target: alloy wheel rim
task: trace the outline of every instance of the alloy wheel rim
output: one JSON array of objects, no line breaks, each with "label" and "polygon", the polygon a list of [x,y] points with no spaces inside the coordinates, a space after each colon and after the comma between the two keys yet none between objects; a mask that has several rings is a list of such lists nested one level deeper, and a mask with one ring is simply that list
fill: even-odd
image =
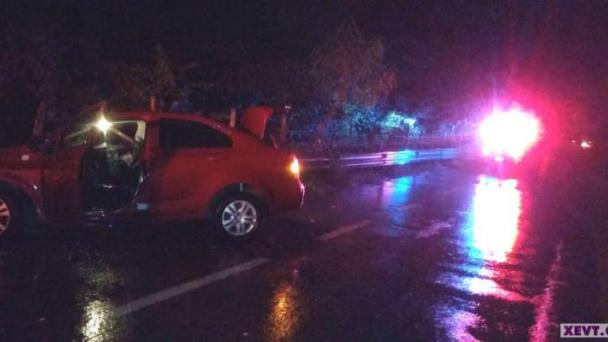
[{"label": "alloy wheel rim", "polygon": [[255,229],[258,223],[258,214],[254,205],[247,201],[241,200],[237,200],[229,203],[224,209],[221,216],[221,221],[223,229],[228,233],[235,236],[242,236],[246,235]]},{"label": "alloy wheel rim", "polygon": [[7,229],[11,221],[11,213],[10,209],[5,201],[1,198],[0,199],[0,235],[2,235]]}]

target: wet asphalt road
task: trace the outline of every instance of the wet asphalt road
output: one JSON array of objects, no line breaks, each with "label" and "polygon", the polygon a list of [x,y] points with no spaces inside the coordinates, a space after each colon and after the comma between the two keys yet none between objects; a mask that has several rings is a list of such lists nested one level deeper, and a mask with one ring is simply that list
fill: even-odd
[{"label": "wet asphalt road", "polygon": [[102,229],[73,229],[46,233],[17,244],[3,245],[0,250],[0,340],[64,341],[69,340],[113,341],[118,340],[204,341],[226,340],[387,341],[416,340],[556,340],[559,322],[608,322],[606,300],[606,265],[602,258],[606,218],[601,178],[574,176],[587,170],[558,167],[533,177],[498,178],[466,165],[429,164],[411,167],[311,175],[306,178],[309,194],[304,209],[271,220],[263,233],[248,241],[235,243],[191,223],[154,228],[118,227]]}]

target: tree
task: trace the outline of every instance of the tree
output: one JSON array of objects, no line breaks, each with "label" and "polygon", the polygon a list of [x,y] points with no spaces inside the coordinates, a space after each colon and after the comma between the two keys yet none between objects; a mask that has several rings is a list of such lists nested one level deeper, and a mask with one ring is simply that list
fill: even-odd
[{"label": "tree", "polygon": [[379,124],[383,116],[376,110],[391,93],[396,84],[395,73],[385,64],[385,52],[383,42],[378,39],[367,39],[359,29],[353,20],[347,20],[338,27],[336,31],[314,50],[311,56],[311,67],[310,72],[315,91],[313,101],[317,102],[324,114],[317,129],[316,144],[323,144],[330,128],[330,121],[346,113],[349,117],[348,124],[334,122],[334,129],[352,134],[354,129],[363,132],[369,133],[372,140],[379,129]]},{"label": "tree", "polygon": [[114,93],[113,100],[119,107],[132,108],[147,108],[151,97],[154,96],[157,101],[157,110],[170,110],[173,101],[180,95],[177,90],[176,77],[166,54],[160,45],[156,45],[155,52],[153,61],[127,64],[128,63],[117,63],[113,68]]},{"label": "tree", "polygon": [[311,58],[311,77],[316,90],[316,98],[325,108],[328,114],[332,116],[342,111],[347,112],[351,109],[371,108],[377,105],[389,95],[395,86],[396,82],[395,75],[388,67],[385,62],[385,54],[383,42],[378,39],[366,39],[353,20],[347,20],[319,46],[313,52]]},{"label": "tree", "polygon": [[72,81],[69,72],[68,65],[65,61],[65,47],[56,37],[56,26],[49,25],[45,30],[34,27],[20,28],[8,23],[2,34],[2,41],[0,45],[0,90],[0,105],[4,109],[0,115],[0,125],[4,128],[0,135],[10,141],[23,141],[31,137],[36,108],[44,108],[48,117],[55,120],[59,117],[65,117],[72,95],[69,91],[61,91],[60,85],[70,85]]},{"label": "tree", "polygon": [[177,90],[175,76],[170,65],[167,57],[164,51],[160,45],[157,45],[155,51],[155,61],[152,71],[152,78],[150,86],[150,95],[158,98],[162,109],[167,109],[171,105],[172,99],[177,96],[176,91]]}]

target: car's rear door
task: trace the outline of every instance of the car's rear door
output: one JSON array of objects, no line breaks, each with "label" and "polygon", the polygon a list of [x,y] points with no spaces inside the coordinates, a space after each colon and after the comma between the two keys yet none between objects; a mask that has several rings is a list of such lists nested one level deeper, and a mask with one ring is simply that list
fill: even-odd
[{"label": "car's rear door", "polygon": [[153,154],[150,166],[151,213],[164,218],[189,218],[195,216],[203,216],[202,207],[212,191],[216,189],[224,174],[231,171],[226,169],[232,152],[232,142],[230,137],[218,130],[203,123],[195,121],[175,119],[161,119],[157,126],[158,145]]}]

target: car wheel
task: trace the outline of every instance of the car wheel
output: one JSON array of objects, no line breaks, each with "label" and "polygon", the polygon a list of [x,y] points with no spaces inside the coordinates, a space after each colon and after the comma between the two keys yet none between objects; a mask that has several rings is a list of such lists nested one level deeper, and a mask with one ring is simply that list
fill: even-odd
[{"label": "car wheel", "polygon": [[223,232],[231,237],[240,238],[251,236],[259,228],[262,223],[263,215],[263,208],[258,201],[251,197],[244,195],[240,195],[231,197],[220,204],[217,209],[216,214],[216,222]]},{"label": "car wheel", "polygon": [[15,236],[18,231],[18,228],[20,228],[19,208],[18,203],[14,196],[8,192],[0,189],[0,239],[5,239],[12,236]]}]

